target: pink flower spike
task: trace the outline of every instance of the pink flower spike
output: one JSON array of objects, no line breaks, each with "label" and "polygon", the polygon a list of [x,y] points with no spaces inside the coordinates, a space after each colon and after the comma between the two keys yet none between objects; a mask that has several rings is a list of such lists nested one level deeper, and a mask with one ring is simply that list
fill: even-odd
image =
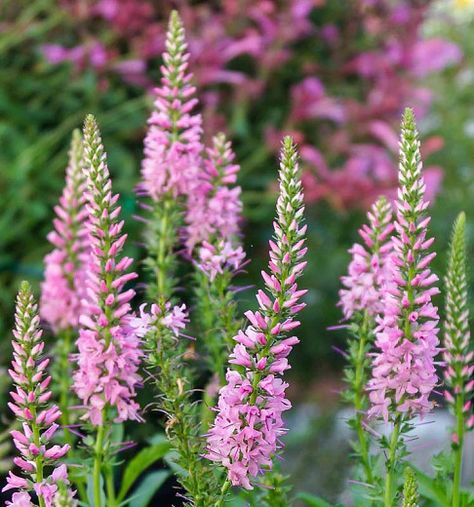
[{"label": "pink flower spike", "polygon": [[434,359],[438,353],[438,309],[431,304],[432,286],[436,279],[427,266],[432,257],[421,244],[415,245],[420,237],[424,238],[427,233],[425,228],[426,220],[422,167],[418,137],[412,111],[408,108],[403,115],[400,148],[399,190],[396,211],[395,233],[393,240],[394,249],[393,276],[382,293],[382,314],[378,319],[375,344],[376,350],[372,364],[372,377],[367,386],[370,393],[371,406],[368,416],[400,421],[408,420],[417,415],[423,415],[431,411],[433,403],[429,398],[438,381]]},{"label": "pink flower spike", "polygon": [[[46,488],[53,492],[59,487],[53,473],[48,473],[69,450],[68,444],[62,447],[55,445],[48,447],[50,439],[59,427],[53,422],[61,415],[56,405],[48,405],[52,393],[48,391],[49,381],[45,369],[49,361],[41,357],[44,347],[37,309],[29,284],[22,282],[17,298],[14,335],[14,349],[12,365],[13,370],[24,372],[22,377],[13,377],[15,391],[11,392],[13,401],[9,406],[22,424],[22,430],[12,430],[11,435],[20,455],[14,458],[14,463],[25,477],[19,477],[10,472],[4,491],[11,489],[21,490],[14,494],[11,501],[7,505],[32,505],[29,493]],[[71,492],[71,507],[76,504]],[[38,470],[42,470],[42,478],[38,479]],[[64,481],[67,481],[67,470],[64,465],[65,475]],[[48,414],[55,414],[49,418]]]},{"label": "pink flower spike", "polygon": [[48,239],[55,246],[54,250],[45,257],[45,279],[41,286],[40,313],[41,317],[50,324],[55,331],[78,326],[79,315],[85,310],[82,301],[85,297],[85,283],[88,260],[89,248],[87,238],[87,212],[85,208],[85,180],[83,172],[83,154],[82,137],[77,129],[73,134],[69,156],[69,162],[66,172],[66,183],[59,204],[55,209],[57,217],[54,221],[54,231],[48,235]]},{"label": "pink flower spike", "polygon": [[201,115],[191,113],[197,102],[193,97],[195,89],[190,83],[192,76],[187,72],[189,56],[186,51],[187,47],[182,23],[177,12],[173,11],[170,20],[166,40],[166,52],[163,56],[162,78],[160,87],[155,90],[155,108],[148,121],[148,129],[144,143],[144,159],[142,165],[142,180],[141,187],[154,201],[158,201],[166,194],[176,197],[191,194],[199,177],[202,147],[201,141],[202,123]]},{"label": "pink flower spike", "polygon": [[228,369],[226,377],[227,384],[220,390],[216,418],[208,436],[206,457],[226,467],[229,481],[234,485],[249,489],[253,488],[251,480],[263,471],[272,467],[272,461],[281,446],[279,439],[286,432],[281,415],[292,406],[285,397],[286,385],[280,375],[290,367],[286,358],[298,340],[294,337],[282,339],[282,333],[296,327],[300,323],[291,319],[291,313],[299,297],[304,294],[297,291],[296,280],[306,265],[295,254],[295,245],[302,245],[305,229],[302,222],[303,198],[299,176],[296,150],[290,138],[285,138],[281,155],[280,192],[277,204],[277,218],[274,229],[275,235],[269,246],[272,276],[262,271],[263,279],[270,292],[258,291],[256,296],[260,307],[259,311],[246,311],[245,315],[250,324],[245,331],[241,330],[233,339],[237,342],[228,363],[239,365],[240,369]]},{"label": "pink flower spike", "polygon": [[140,338],[128,324],[132,317],[128,302],[134,295],[133,289],[123,290],[125,284],[136,278],[137,274],[124,272],[131,262],[128,258],[117,259],[117,254],[121,249],[126,236],[121,235],[116,203],[119,197],[112,194],[110,177],[106,161],[106,157],[97,124],[93,116],[89,115],[85,120],[84,131],[85,167],[87,186],[86,198],[90,215],[89,233],[92,250],[87,282],[88,293],[87,316],[81,318],[81,327],[77,343],[78,353],[76,357],[77,369],[74,375],[74,388],[87,410],[86,416],[93,425],[101,424],[103,420],[101,413],[106,406],[115,409],[115,421],[120,422],[128,419],[140,420],[138,413],[139,407],[135,401],[136,387],[141,381],[138,369],[142,353],[140,349]]}]

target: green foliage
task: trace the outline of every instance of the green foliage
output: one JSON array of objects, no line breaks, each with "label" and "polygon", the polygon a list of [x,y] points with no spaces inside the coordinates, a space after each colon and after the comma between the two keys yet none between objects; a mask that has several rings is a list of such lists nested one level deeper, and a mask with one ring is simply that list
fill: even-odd
[{"label": "green foliage", "polygon": [[129,506],[132,507],[147,507],[155,494],[169,477],[170,473],[164,470],[159,470],[146,475],[145,477],[135,491],[130,501]]},{"label": "green foliage", "polygon": [[[44,61],[39,52],[41,44],[46,43],[55,29],[69,22],[55,0],[3,0],[0,7],[2,26],[0,37],[0,159],[0,283],[0,336],[11,326],[15,288],[21,278],[33,279],[37,284],[42,276],[42,258],[50,248],[45,239],[51,228],[52,210],[58,199],[63,185],[70,133],[75,128],[80,126],[87,112],[95,112],[101,123],[105,139],[111,153],[110,162],[114,180],[114,189],[121,192],[129,227],[134,224],[130,219],[134,206],[133,184],[136,178],[141,147],[138,139],[146,121],[146,98],[141,90],[126,87],[117,80],[111,83],[107,94],[99,92],[100,83],[92,71],[73,76],[69,65],[51,66]],[[0,340],[0,350],[6,346],[6,340]]]},{"label": "green foliage", "polygon": [[[128,492],[135,482],[140,478],[141,474],[157,461],[165,456],[171,448],[169,442],[164,441],[141,450],[129,461],[123,473],[121,481],[121,486],[118,495],[118,501],[125,499]],[[162,472],[162,473],[166,474],[161,476],[163,482],[169,474]]]},{"label": "green foliage", "polygon": [[[302,492],[304,493],[299,493],[296,497],[296,499],[300,500],[309,507],[333,507],[330,503],[321,498],[311,494]],[[334,506],[335,507],[341,507],[341,504]]]}]

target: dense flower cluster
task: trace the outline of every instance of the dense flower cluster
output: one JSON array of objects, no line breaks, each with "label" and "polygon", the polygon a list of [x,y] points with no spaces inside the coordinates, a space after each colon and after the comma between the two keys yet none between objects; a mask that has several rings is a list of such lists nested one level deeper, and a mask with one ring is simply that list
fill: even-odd
[{"label": "dense flower cluster", "polygon": [[83,167],[83,153],[82,140],[79,131],[75,131],[73,137],[69,154],[69,162],[66,172],[66,184],[58,205],[55,208],[56,217],[53,222],[54,230],[48,236],[49,241],[55,246],[54,250],[45,257],[45,279],[42,285],[42,293],[40,303],[40,315],[56,331],[71,327],[77,327],[80,315],[83,309],[82,301],[86,298],[85,289],[85,284],[88,254],[87,233],[86,223],[87,215],[85,208],[85,181]]},{"label": "dense flower cluster", "polygon": [[185,328],[188,321],[188,313],[185,304],[172,306],[168,301],[163,308],[153,303],[149,313],[145,311],[146,304],[140,306],[139,314],[130,319],[129,324],[139,338],[144,338],[152,326],[163,326],[169,329],[175,336],[179,336],[181,332]]},{"label": "dense flower cluster", "polygon": [[175,197],[189,194],[196,184],[200,169],[202,145],[200,140],[201,134],[201,115],[192,112],[198,101],[194,96],[195,88],[191,83],[192,75],[187,72],[189,56],[187,52],[183,26],[178,14],[174,11],[171,16],[166,41],[166,51],[163,56],[161,86],[155,89],[155,109],[149,119],[144,151],[145,155],[142,165],[142,189],[155,200],[159,200],[164,194],[169,192]]},{"label": "dense flower cluster", "polygon": [[399,173],[400,187],[396,208],[395,233],[392,240],[394,246],[392,286],[387,289],[384,300],[384,312],[376,332],[376,351],[373,363],[372,378],[369,383],[371,407],[369,415],[373,417],[382,417],[387,421],[391,415],[401,414],[410,417],[428,412],[432,409],[433,403],[429,398],[438,380],[435,369],[434,358],[438,353],[438,315],[437,310],[430,299],[440,291],[433,285],[438,279],[428,267],[435,254],[427,252],[433,242],[433,238],[427,238],[427,226],[430,220],[425,211],[428,205],[424,198],[426,186],[423,180],[419,143],[412,110],[407,109],[403,117],[400,153],[400,169]]},{"label": "dense flower cluster", "polygon": [[220,240],[216,245],[211,244],[206,241],[203,242],[199,250],[199,257],[198,266],[208,277],[210,281],[214,280],[217,274],[221,274],[227,269],[235,272],[241,265],[245,258],[245,252],[241,246],[236,247],[229,241]]},{"label": "dense flower cluster", "polygon": [[[40,506],[52,507],[60,482],[68,483],[66,466],[57,461],[65,456],[69,449],[68,445],[59,446],[51,443],[53,438],[59,427],[56,422],[61,414],[57,406],[49,403],[52,394],[48,387],[52,378],[45,373],[50,360],[44,357],[44,343],[39,325],[39,317],[29,284],[24,281],[18,294],[15,318],[14,340],[12,342],[14,359],[9,373],[16,387],[11,393],[12,401],[8,405],[22,425],[20,429],[11,432],[14,444],[21,456],[14,458],[14,462],[20,469],[24,477],[18,476],[10,472],[3,490],[20,489],[21,491],[13,495],[12,502],[6,505],[19,506],[33,506],[29,492],[33,492],[41,499]],[[52,467],[51,473],[46,472]]]},{"label": "dense flower cluster", "polygon": [[383,309],[383,295],[392,273],[393,267],[392,261],[393,247],[391,240],[391,234],[393,230],[392,217],[392,206],[383,196],[373,205],[372,210],[368,212],[369,224],[364,224],[359,233],[366,246],[355,243],[349,251],[352,255],[352,259],[349,265],[348,274],[341,279],[344,288],[339,291],[340,300],[339,304],[342,308],[345,319],[350,319],[354,313],[365,310],[372,316],[382,313]]},{"label": "dense flower cluster", "polygon": [[242,208],[240,197],[241,190],[240,186],[229,187],[237,182],[237,176],[240,166],[234,163],[235,155],[230,144],[223,133],[213,137],[213,146],[207,149],[207,157],[203,159],[199,182],[201,186],[189,198],[186,222],[187,247],[191,252],[195,245],[205,241],[211,243],[213,238],[226,242],[235,241],[239,232],[239,225]]},{"label": "dense flower cluster", "polygon": [[87,416],[93,425],[102,425],[105,410],[109,407],[116,407],[115,420],[139,419],[138,404],[134,401],[136,384],[140,381],[138,369],[141,354],[139,338],[129,324],[132,317],[130,303],[135,294],[133,289],[124,290],[125,285],[138,275],[127,272],[133,259],[119,256],[126,240],[126,235],[122,234],[123,222],[117,219],[121,208],[116,205],[119,195],[113,194],[106,158],[98,128],[94,118],[89,115],[85,120],[84,141],[87,180],[86,207],[89,217],[89,230],[91,249],[88,277],[88,300],[87,311],[80,316],[81,329],[78,340],[77,369],[74,375],[74,389],[88,410]]},{"label": "dense flower cluster", "polygon": [[280,446],[279,437],[285,433],[281,414],[292,406],[285,396],[287,385],[281,378],[282,373],[290,367],[287,358],[293,347],[299,340],[295,336],[284,338],[285,334],[298,327],[299,323],[294,317],[305,305],[299,301],[306,291],[298,289],[296,282],[307,263],[303,260],[306,249],[304,245],[306,226],[302,225],[304,206],[295,148],[291,138],[286,138],[283,144],[280,174],[280,193],[277,204],[277,218],[274,224],[275,239],[270,242],[270,273],[262,272],[267,291],[259,290],[257,296],[260,310],[245,312],[250,325],[234,337],[236,344],[228,362],[235,366],[228,370],[226,377],[227,383],[220,391],[215,422],[208,435],[207,458],[220,463],[228,469],[228,477],[232,484],[252,489],[250,480],[264,469],[272,467],[272,458]]}]

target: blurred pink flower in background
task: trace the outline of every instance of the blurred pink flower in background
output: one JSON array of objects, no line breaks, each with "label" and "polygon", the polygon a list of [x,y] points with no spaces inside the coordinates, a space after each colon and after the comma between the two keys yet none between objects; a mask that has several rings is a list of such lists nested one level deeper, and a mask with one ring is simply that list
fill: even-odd
[{"label": "blurred pink flower in background", "polygon": [[[357,0],[351,13],[344,9],[338,10],[326,0],[290,0],[281,3],[268,0],[225,0],[217,6],[206,2],[194,3],[184,0],[178,6],[187,31],[192,64],[201,100],[201,111],[206,130],[211,136],[223,128],[227,119],[249,115],[262,104],[265,117],[261,139],[266,139],[266,153],[277,153],[280,135],[290,133],[300,145],[306,171],[303,177],[308,203],[324,199],[339,209],[368,206],[381,193],[393,195],[396,184],[396,130],[404,106],[412,106],[421,122],[429,111],[433,99],[431,91],[422,85],[422,79],[460,62],[462,54],[456,45],[439,37],[423,38],[422,29],[429,5],[407,1]],[[76,47],[67,48],[54,43],[42,46],[44,57],[53,65],[69,60],[77,71],[91,66],[107,80],[117,73],[127,83],[149,89],[153,81],[148,73],[159,67],[156,60],[164,48],[165,24],[170,8],[166,1],[130,0],[108,0],[77,2],[62,0],[59,4],[81,23]],[[434,196],[440,187],[442,173],[439,168],[427,168],[428,196]],[[264,102],[276,89],[283,93],[284,99],[279,103],[278,118],[272,116],[273,107]],[[323,14],[331,7],[331,23]],[[103,30],[96,30],[96,22],[105,24]]]}]

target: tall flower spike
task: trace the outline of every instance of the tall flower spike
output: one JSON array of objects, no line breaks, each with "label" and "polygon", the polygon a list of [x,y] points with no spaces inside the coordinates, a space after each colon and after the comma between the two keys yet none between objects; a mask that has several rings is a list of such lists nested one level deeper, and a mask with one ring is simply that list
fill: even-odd
[{"label": "tall flower spike", "polygon": [[13,495],[12,502],[6,505],[32,505],[30,494],[34,492],[38,497],[40,507],[50,507],[55,499],[59,482],[68,484],[66,465],[61,465],[57,462],[65,456],[69,449],[68,445],[61,446],[52,444],[53,437],[59,427],[56,423],[61,414],[57,406],[49,403],[52,394],[48,387],[51,380],[46,371],[49,361],[43,354],[44,348],[37,309],[30,286],[27,282],[22,282],[17,298],[15,320],[12,367],[9,372],[14,384],[14,389],[11,393],[12,401],[8,405],[21,425],[21,429],[11,432],[14,444],[21,456],[14,458],[14,462],[20,469],[23,476],[18,476],[10,472],[6,486],[1,490],[20,489]]},{"label": "tall flower spike", "polygon": [[83,307],[81,302],[85,295],[85,269],[87,262],[88,248],[86,239],[87,231],[85,224],[87,217],[84,194],[85,182],[83,167],[83,152],[82,139],[79,130],[74,130],[69,155],[69,162],[66,172],[66,184],[59,202],[55,209],[56,217],[53,222],[54,230],[48,236],[49,241],[55,246],[54,250],[45,257],[45,279],[42,285],[42,293],[40,303],[40,315],[57,332],[70,327],[77,327],[79,318]]},{"label": "tall flower spike", "polygon": [[393,268],[392,264],[393,246],[391,240],[391,235],[394,227],[392,221],[392,205],[384,197],[380,197],[368,213],[369,224],[364,224],[359,233],[365,245],[355,243],[349,251],[352,255],[352,259],[349,265],[348,274],[341,279],[344,288],[339,291],[340,300],[339,304],[342,308],[345,319],[350,319],[356,312],[367,311],[372,317],[383,312],[383,294],[387,283],[390,279]]},{"label": "tall flower spike", "polygon": [[[474,423],[474,417],[470,415],[472,390],[474,386],[474,380],[471,380],[474,369],[473,360],[474,353],[470,351],[470,338],[468,296],[468,288],[466,272],[465,221],[465,213],[460,213],[454,224],[450,248],[450,252],[447,275],[445,279],[446,295],[445,299],[446,315],[444,329],[444,358],[445,364],[444,375],[447,388],[445,392],[445,398],[456,412],[456,405],[460,405],[463,419],[461,424],[464,429],[471,429]],[[453,441],[459,443],[459,435],[454,435]]]},{"label": "tall flower spike", "polygon": [[163,58],[161,86],[155,89],[155,109],[148,121],[149,127],[145,140],[145,156],[142,166],[142,190],[157,201],[165,194],[170,193],[174,196],[187,195],[196,183],[199,169],[202,146],[200,139],[202,130],[201,126],[202,120],[200,115],[192,112],[198,101],[194,96],[195,88],[191,83],[192,75],[187,72],[189,55],[186,51],[187,47],[183,25],[178,13],[173,11],[170,18],[166,41],[166,51]]},{"label": "tall flower spike", "polygon": [[408,108],[403,115],[400,149],[399,181],[400,185],[396,207],[395,233],[392,239],[394,246],[394,258],[393,286],[388,289],[384,303],[384,313],[376,333],[376,346],[378,350],[374,355],[372,377],[368,386],[372,406],[368,414],[373,417],[396,418],[397,414],[408,418],[429,412],[434,406],[429,397],[437,382],[434,359],[438,352],[438,311],[431,301],[431,297],[439,293],[439,289],[432,285],[439,279],[429,270],[429,265],[435,254],[428,251],[433,242],[432,238],[426,239],[427,229],[430,219],[426,214],[428,203],[424,201],[425,185],[423,179],[418,137],[412,111]]},{"label": "tall flower spike", "polygon": [[[92,115],[87,115],[84,127],[84,142],[86,163],[87,189],[86,193],[91,249],[88,282],[88,310],[80,319],[81,328],[77,344],[78,349],[77,360],[78,368],[74,375],[74,389],[87,408],[87,416],[93,425],[102,425],[105,416],[119,422],[130,419],[139,420],[138,405],[135,401],[135,387],[141,381],[138,371],[140,357],[139,338],[129,324],[132,317],[129,301],[136,295],[133,289],[124,290],[125,285],[137,277],[135,273],[127,272],[133,260],[127,257],[119,258],[127,236],[121,232],[125,222],[118,220],[121,207],[117,206],[118,194],[113,194],[106,158],[97,123]],[[108,414],[109,408],[115,408],[115,414]]]},{"label": "tall flower spike", "polygon": [[270,241],[270,252],[269,273],[262,272],[267,291],[259,290],[256,297],[260,308],[257,312],[249,311],[245,313],[250,325],[235,336],[236,344],[228,362],[233,366],[227,373],[227,384],[220,391],[215,422],[208,435],[207,458],[223,465],[228,471],[228,482],[252,490],[250,480],[266,469],[271,469],[273,456],[281,446],[279,439],[286,431],[283,426],[282,413],[290,408],[292,404],[284,397],[288,384],[281,379],[282,373],[290,367],[287,358],[293,346],[300,341],[294,336],[284,337],[300,324],[294,317],[305,305],[299,300],[307,291],[298,289],[296,281],[304,270],[306,263],[303,259],[307,249],[304,245],[306,226],[302,224],[304,211],[303,196],[298,166],[296,149],[291,138],[286,137],[283,142],[280,170],[280,191],[277,203],[277,217],[274,223],[274,239]]},{"label": "tall flower spike", "polygon": [[376,314],[383,312],[383,297],[391,278],[393,267],[393,246],[390,235],[393,231],[392,216],[392,206],[384,197],[380,197],[374,204],[368,214],[368,222],[359,231],[363,244],[356,243],[349,251],[352,255],[347,275],[342,278],[343,288],[339,291],[340,299],[339,304],[342,308],[344,316],[349,322],[349,337],[346,357],[347,361],[344,377],[347,387],[343,394],[344,399],[354,410],[354,415],[348,419],[348,424],[358,438],[351,443],[362,473],[357,479],[372,486],[376,483],[375,470],[371,459],[369,433],[365,431],[368,402],[366,387],[370,370],[370,359],[368,355],[373,345]]},{"label": "tall flower spike", "polygon": [[455,418],[455,427],[452,437],[452,444],[454,456],[454,465],[452,503],[453,507],[459,507],[461,500],[460,490],[461,486],[462,472],[463,449],[466,431],[471,430],[474,425],[474,416],[472,412],[472,391],[474,387],[474,381],[472,377],[474,370],[473,357],[474,353],[470,349],[470,338],[468,296],[468,286],[466,272],[465,213],[460,213],[454,224],[450,248],[447,274],[445,280],[446,294],[445,299],[444,350],[443,354],[445,363],[444,372],[446,388],[445,397]]}]

